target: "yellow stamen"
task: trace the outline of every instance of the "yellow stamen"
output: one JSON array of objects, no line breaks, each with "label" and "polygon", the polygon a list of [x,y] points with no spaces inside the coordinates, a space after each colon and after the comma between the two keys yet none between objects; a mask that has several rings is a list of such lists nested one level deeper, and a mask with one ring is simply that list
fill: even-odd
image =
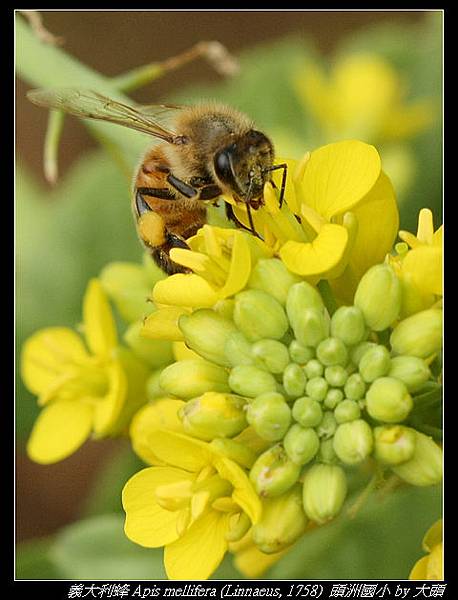
[{"label": "yellow stamen", "polygon": [[155,491],[155,497],[158,504],[167,510],[175,511],[183,508],[187,505],[192,494],[191,488],[193,483],[188,479],[183,479],[183,480],[157,487]]},{"label": "yellow stamen", "polygon": [[212,508],[219,511],[224,512],[232,512],[236,511],[240,509],[239,505],[229,496],[220,497],[215,500],[212,504]]},{"label": "yellow stamen", "polygon": [[242,512],[237,515],[234,515],[233,521],[229,530],[226,534],[226,539],[230,542],[234,542],[240,540],[248,531],[251,525],[251,521],[245,512]]},{"label": "yellow stamen", "polygon": [[431,210],[424,208],[419,211],[417,235],[418,240],[426,244],[432,244],[433,238],[434,229],[433,224],[433,216]]}]

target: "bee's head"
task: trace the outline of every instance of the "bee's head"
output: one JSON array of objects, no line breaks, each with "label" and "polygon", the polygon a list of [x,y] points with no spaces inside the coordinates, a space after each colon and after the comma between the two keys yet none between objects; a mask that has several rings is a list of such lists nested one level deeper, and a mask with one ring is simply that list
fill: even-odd
[{"label": "bee's head", "polygon": [[215,173],[222,186],[232,193],[241,201],[253,203],[253,207],[257,208],[263,193],[264,183],[270,179],[271,175],[270,169],[273,163],[274,153],[272,143],[263,133],[255,130],[251,130],[239,137],[233,142],[216,153],[214,159],[214,165]]}]

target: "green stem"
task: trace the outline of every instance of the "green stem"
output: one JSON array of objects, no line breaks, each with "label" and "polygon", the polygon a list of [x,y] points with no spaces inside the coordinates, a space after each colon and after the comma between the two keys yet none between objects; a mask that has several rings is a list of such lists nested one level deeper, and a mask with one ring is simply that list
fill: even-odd
[{"label": "green stem", "polygon": [[326,307],[331,317],[335,311],[338,307],[328,280],[323,279],[318,282],[317,286]]},{"label": "green stem", "polygon": [[48,182],[53,184],[57,181],[58,173],[58,165],[57,161],[58,149],[64,122],[64,112],[52,110],[49,113],[48,125],[45,138],[44,147],[43,163],[45,176]]},{"label": "green stem", "polygon": [[381,478],[381,474],[379,470],[377,470],[362,491],[358,496],[356,500],[348,510],[347,514],[350,519],[353,519],[367,500],[370,494],[373,492]]}]

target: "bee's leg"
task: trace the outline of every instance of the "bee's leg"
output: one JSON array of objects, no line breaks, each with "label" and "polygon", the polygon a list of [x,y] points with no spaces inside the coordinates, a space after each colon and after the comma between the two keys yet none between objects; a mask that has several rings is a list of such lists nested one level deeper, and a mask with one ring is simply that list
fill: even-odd
[{"label": "bee's leg", "polygon": [[170,252],[172,248],[182,248],[189,249],[189,247],[185,241],[180,237],[170,232],[166,232],[166,241],[159,247],[149,249],[152,257],[158,266],[169,275],[180,273],[191,273],[191,270],[173,261],[170,257]]},{"label": "bee's leg", "polygon": [[170,185],[184,196],[191,199],[202,200],[209,200],[217,197],[221,194],[221,190],[219,186],[212,183],[200,186],[194,186],[187,183],[174,176],[172,173],[167,176],[167,181]]},{"label": "bee's leg", "polygon": [[[264,170],[267,171],[271,171],[281,169],[283,169],[281,185],[280,191],[279,208],[281,208],[283,203],[286,184],[287,171],[288,167],[286,163],[280,163],[282,164],[275,165]],[[276,187],[273,182],[272,180],[272,186],[273,184],[275,188]]]}]

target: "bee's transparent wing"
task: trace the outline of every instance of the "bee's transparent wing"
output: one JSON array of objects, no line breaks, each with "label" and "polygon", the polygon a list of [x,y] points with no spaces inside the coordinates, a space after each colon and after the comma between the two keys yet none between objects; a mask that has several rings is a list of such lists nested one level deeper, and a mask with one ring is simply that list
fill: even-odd
[{"label": "bee's transparent wing", "polygon": [[131,106],[109,98],[91,90],[83,90],[71,88],[61,88],[59,89],[39,89],[28,91],[27,96],[34,104],[52,109],[60,110],[78,117],[106,121],[118,124],[157,137],[170,143],[174,143],[179,136],[164,123],[170,121],[170,113],[172,109],[175,111],[181,108],[177,106],[165,105]]}]

